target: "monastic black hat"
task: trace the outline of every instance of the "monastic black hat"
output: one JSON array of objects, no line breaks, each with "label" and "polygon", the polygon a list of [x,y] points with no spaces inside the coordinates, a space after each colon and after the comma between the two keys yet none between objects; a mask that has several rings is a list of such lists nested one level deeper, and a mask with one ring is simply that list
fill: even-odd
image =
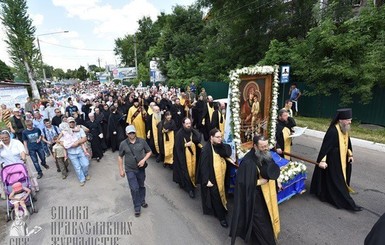
[{"label": "monastic black hat", "polygon": [[352,117],[352,109],[350,108],[341,108],[343,109],[338,109],[335,116],[332,121],[330,125],[331,126],[337,123],[339,121],[337,120],[351,119]]},{"label": "monastic black hat", "polygon": [[351,119],[352,117],[352,109],[350,108],[345,108],[343,109],[338,109],[337,112],[338,116],[338,120]]}]

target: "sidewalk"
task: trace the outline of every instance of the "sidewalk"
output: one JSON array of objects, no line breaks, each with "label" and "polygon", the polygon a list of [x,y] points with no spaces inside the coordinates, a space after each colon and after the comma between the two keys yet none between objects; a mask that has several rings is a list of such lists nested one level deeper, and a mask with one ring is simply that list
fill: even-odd
[{"label": "sidewalk", "polygon": [[[354,138],[351,137],[351,141],[354,148],[356,146],[360,147],[365,148],[372,150],[383,152],[385,152],[385,144],[377,143],[365,140]],[[318,138],[323,138],[325,134],[325,132],[310,129],[306,129],[304,133],[304,135],[306,135]]]}]

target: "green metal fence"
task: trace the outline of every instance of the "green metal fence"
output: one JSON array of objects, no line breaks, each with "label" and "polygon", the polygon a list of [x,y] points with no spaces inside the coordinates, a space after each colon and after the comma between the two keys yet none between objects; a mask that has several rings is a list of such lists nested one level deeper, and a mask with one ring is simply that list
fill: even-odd
[{"label": "green metal fence", "polygon": [[[352,104],[346,107],[351,107],[353,111],[353,119],[361,122],[362,123],[385,126],[385,88],[376,87],[373,91],[373,97],[371,102],[365,105],[361,103],[358,98],[354,98]],[[330,96],[323,96],[319,95],[315,96],[302,96],[299,100],[299,114],[308,117],[331,118],[335,115],[336,110],[339,108],[340,100],[339,92],[337,91]],[[286,84],[284,93],[282,94],[283,84],[280,84],[280,96],[279,103],[281,103],[283,94],[285,100],[289,98],[288,92],[291,84]],[[306,85],[303,83],[297,82],[297,87],[302,91],[306,90]]]},{"label": "green metal fence", "polygon": [[[201,87],[205,88],[207,95],[211,95],[215,101],[216,98],[217,99],[227,98],[228,94],[228,83],[220,82],[201,82],[200,87]],[[199,94],[198,91],[197,94]]]}]

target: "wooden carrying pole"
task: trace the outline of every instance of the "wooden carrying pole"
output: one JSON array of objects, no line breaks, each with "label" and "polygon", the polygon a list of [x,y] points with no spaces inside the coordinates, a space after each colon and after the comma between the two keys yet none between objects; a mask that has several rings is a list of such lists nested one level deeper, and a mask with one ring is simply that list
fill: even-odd
[{"label": "wooden carrying pole", "polygon": [[283,152],[283,154],[297,159],[307,162],[311,163],[315,165],[317,165],[319,164],[315,161],[308,159],[302,157],[291,153]]}]

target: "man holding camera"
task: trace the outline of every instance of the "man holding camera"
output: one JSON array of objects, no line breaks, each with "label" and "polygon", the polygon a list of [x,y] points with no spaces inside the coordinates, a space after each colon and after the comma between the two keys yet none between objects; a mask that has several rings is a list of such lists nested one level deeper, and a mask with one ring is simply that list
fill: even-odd
[{"label": "man holding camera", "polygon": [[[145,140],[141,138],[136,138],[136,128],[132,125],[126,126],[127,139],[121,142],[119,149],[118,164],[119,166],[120,176],[123,177],[127,176],[128,183],[130,188],[136,217],[139,217],[141,212],[141,207],[145,208],[149,206],[145,201],[145,197],[146,191],[144,183],[145,179],[145,168],[147,165],[146,161],[150,158],[151,154],[151,150],[149,146]],[[123,165],[123,156],[124,158],[124,168]]]}]

